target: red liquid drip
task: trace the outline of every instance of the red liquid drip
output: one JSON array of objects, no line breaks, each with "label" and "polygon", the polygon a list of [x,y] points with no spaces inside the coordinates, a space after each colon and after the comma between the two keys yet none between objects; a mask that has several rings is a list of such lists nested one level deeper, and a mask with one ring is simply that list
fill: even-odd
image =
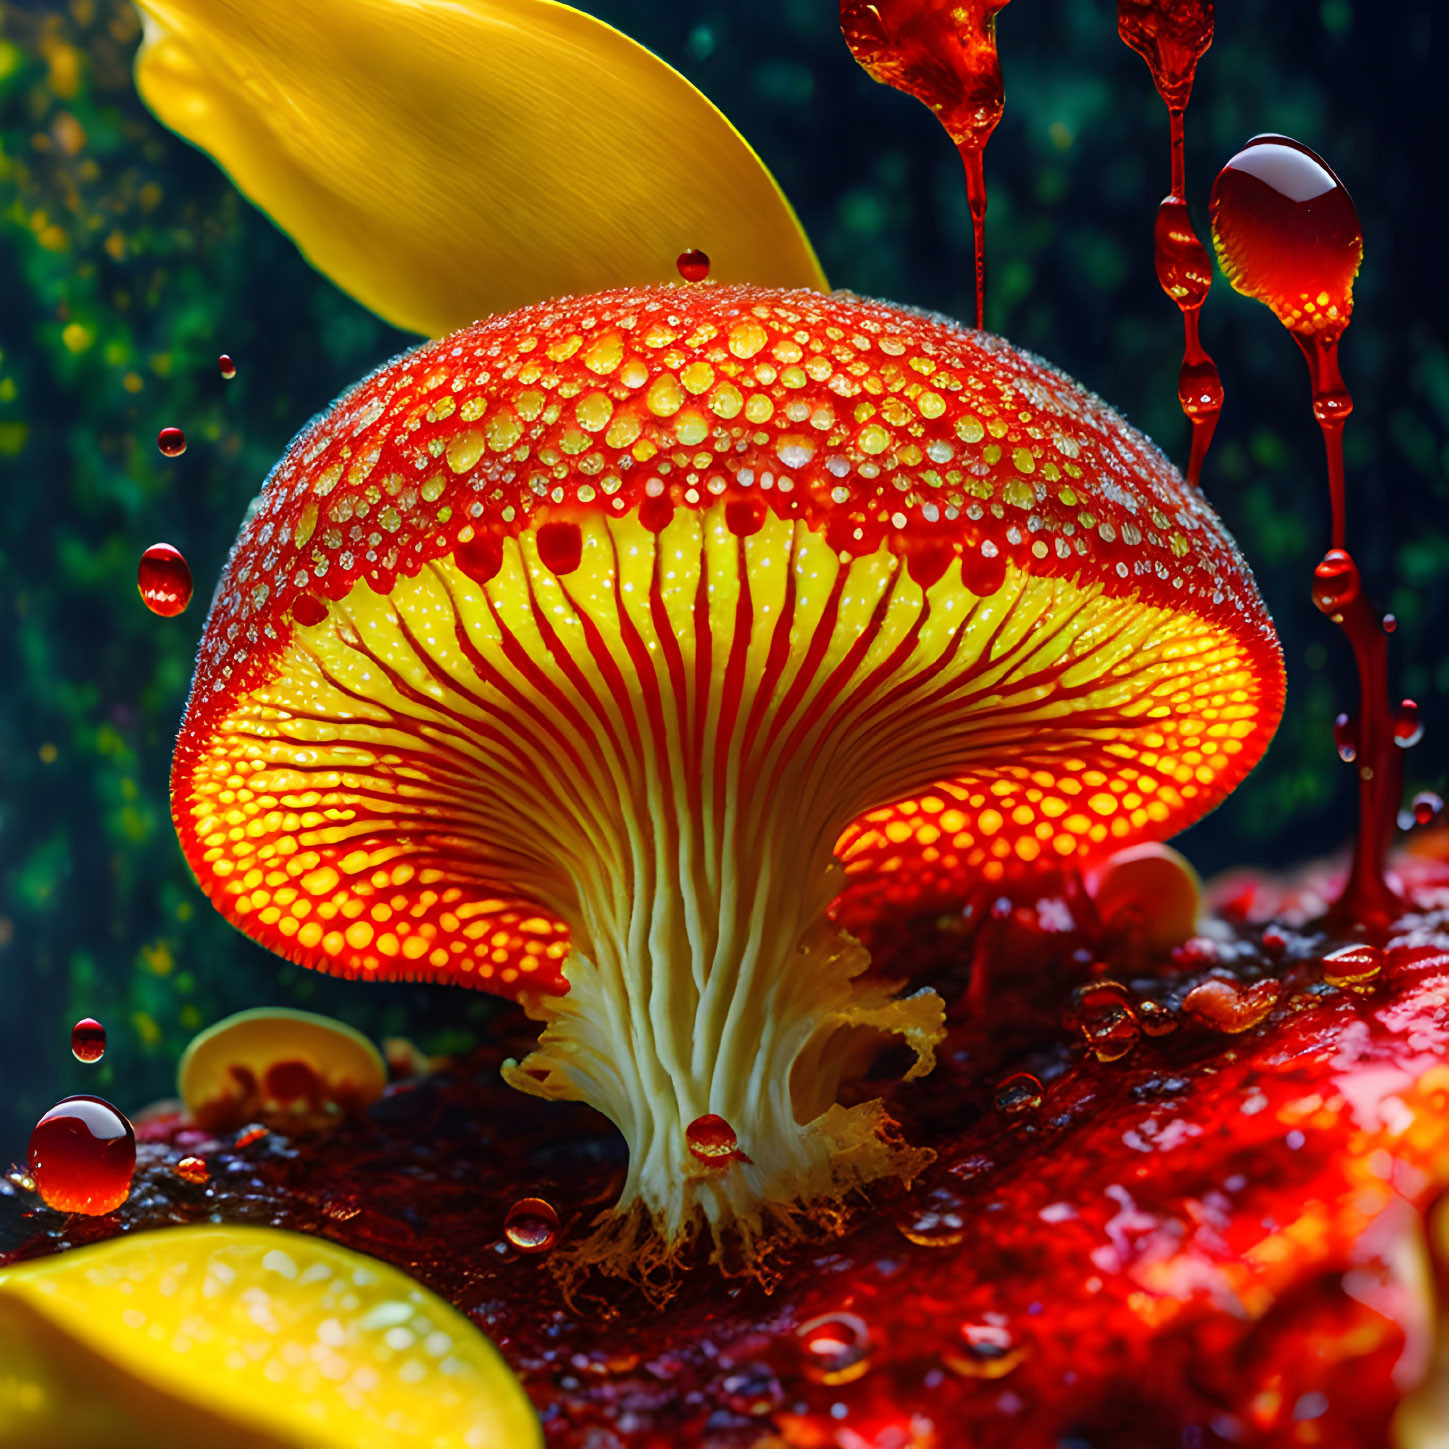
[{"label": "red liquid drip", "polygon": [[1122,40],[1146,60],[1155,85],[1169,110],[1171,150],[1171,192],[1160,204],[1154,231],[1154,257],[1159,282],[1183,314],[1185,349],[1178,382],[1179,401],[1193,433],[1186,477],[1196,486],[1222,407],[1223,393],[1219,373],[1200,340],[1200,311],[1213,278],[1207,252],[1193,230],[1186,203],[1184,141],[1185,112],[1199,59],[1212,44],[1214,21],[1212,0],[1118,0],[1118,29]]},{"label": "red liquid drip", "polygon": [[530,1197],[517,1201],[509,1210],[505,1223],[505,1236],[515,1249],[524,1253],[543,1253],[552,1248],[557,1240],[559,1221],[557,1213],[550,1203],[540,1198]]},{"label": "red liquid drip", "polygon": [[109,1103],[92,1096],[74,1096],[60,1102],[42,1117],[30,1136],[28,1155],[29,1171],[45,1204],[59,1211],[96,1215],[108,1214],[127,1200],[136,1163],[136,1143],[130,1122]]},{"label": "red liquid drip", "polygon": [[1415,796],[1412,803],[1412,813],[1415,824],[1422,826],[1432,825],[1438,818],[1444,809],[1444,800],[1434,791],[1422,791]]},{"label": "red liquid drip", "polygon": [[322,600],[309,593],[305,593],[298,596],[292,604],[290,612],[294,622],[304,627],[312,627],[322,622],[327,616],[327,606]]},{"label": "red liquid drip", "polygon": [[219,357],[218,364],[220,374],[223,379],[229,381],[235,378],[237,369],[233,360],[228,354],[223,354]]},{"label": "red liquid drip", "polygon": [[692,1121],[685,1129],[686,1144],[691,1154],[702,1163],[718,1166],[736,1160],[748,1160],[739,1150],[737,1134],[724,1118],[715,1114],[706,1114]]},{"label": "red liquid drip", "polygon": [[162,454],[168,457],[178,457],[186,451],[187,441],[182,429],[175,427],[166,427],[159,432],[157,441],[158,447]]},{"label": "red liquid drip", "polygon": [[1383,928],[1396,916],[1402,904],[1385,877],[1385,862],[1396,821],[1402,783],[1402,761],[1397,745],[1415,742],[1417,735],[1392,717],[1388,708],[1385,624],[1364,593],[1357,568],[1346,550],[1342,431],[1353,405],[1338,366],[1337,347],[1352,314],[1352,286],[1362,260],[1362,235],[1353,201],[1330,167],[1307,148],[1287,137],[1257,136],[1225,166],[1214,183],[1210,207],[1214,243],[1221,266],[1235,289],[1266,304],[1295,338],[1308,362],[1314,411],[1324,439],[1330,490],[1332,547],[1314,573],[1313,597],[1316,606],[1342,628],[1353,652],[1359,683],[1359,711],[1349,727],[1335,730],[1340,756],[1355,765],[1359,778],[1359,819],[1350,874],[1332,914],[1356,924]]},{"label": "red liquid drip", "polygon": [[708,277],[711,266],[711,259],[704,251],[697,249],[688,249],[679,255],[676,262],[677,269],[682,279],[690,283],[702,282]]},{"label": "red liquid drip", "polygon": [[103,1058],[107,1043],[106,1030],[100,1022],[92,1018],[86,1018],[79,1021],[73,1026],[71,1036],[71,1049],[76,1060],[88,1064],[97,1063]]},{"label": "red liquid drip", "polygon": [[854,57],[873,78],[913,96],[931,108],[957,147],[963,163],[973,230],[975,273],[976,327],[984,327],[984,227],[987,203],[983,164],[983,151],[1004,109],[1004,92],[996,44],[995,19],[1008,0],[840,0],[841,30]]},{"label": "red liquid drip", "polygon": [[169,544],[158,543],[145,550],[138,567],[138,589],[147,608],[162,617],[173,617],[184,611],[192,597],[193,585],[190,569],[181,553]]}]

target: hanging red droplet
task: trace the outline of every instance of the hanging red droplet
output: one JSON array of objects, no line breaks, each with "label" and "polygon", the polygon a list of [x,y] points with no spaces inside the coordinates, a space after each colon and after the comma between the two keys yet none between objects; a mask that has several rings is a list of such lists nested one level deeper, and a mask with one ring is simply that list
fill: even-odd
[{"label": "hanging red droplet", "polygon": [[1340,336],[1352,313],[1352,286],[1362,261],[1363,241],[1357,213],[1349,193],[1326,163],[1309,149],[1285,136],[1264,135],[1253,138],[1223,169],[1214,184],[1210,206],[1214,242],[1222,268],[1235,289],[1268,305],[1291,332]]},{"label": "hanging red droplet", "polygon": [[1421,827],[1433,824],[1444,810],[1443,798],[1433,791],[1422,791],[1415,795],[1412,802],[1412,813],[1414,822]]},{"label": "hanging red droplet", "polygon": [[541,1198],[529,1197],[516,1201],[508,1212],[504,1228],[506,1239],[518,1251],[530,1254],[547,1252],[557,1241],[559,1222],[558,1214],[551,1204]]},{"label": "hanging red droplet", "polygon": [[219,373],[223,379],[229,381],[235,378],[237,370],[233,360],[228,354],[221,354],[218,360]]},{"label": "hanging red droplet", "polygon": [[196,1155],[188,1155],[181,1158],[174,1166],[173,1170],[177,1176],[194,1185],[202,1185],[209,1181],[209,1169],[205,1159]]},{"label": "hanging red droplet", "polygon": [[699,1162],[718,1166],[743,1157],[739,1150],[738,1138],[732,1126],[722,1117],[716,1114],[705,1114],[690,1122],[685,1130],[685,1141],[689,1151]]},{"label": "hanging red droplet", "polygon": [[327,616],[327,606],[323,600],[310,593],[305,593],[298,596],[292,603],[290,612],[294,623],[306,627],[312,627],[322,622]]},{"label": "hanging red droplet", "polygon": [[44,1202],[59,1211],[96,1215],[109,1214],[128,1199],[136,1161],[136,1145],[132,1125],[117,1109],[100,1098],[81,1095],[62,1100],[41,1118],[31,1134],[28,1152],[28,1169]]},{"label": "hanging red droplet", "polygon": [[138,567],[138,589],[147,608],[156,614],[165,617],[173,617],[183,612],[191,599],[193,588],[192,576],[186,560],[178,550],[166,543],[156,543],[144,551]]},{"label": "hanging red droplet", "polygon": [[682,252],[676,259],[676,267],[682,279],[690,283],[703,282],[709,275],[711,267],[711,259],[703,250],[692,248]]},{"label": "hanging red droplet", "polygon": [[1118,0],[1118,28],[1120,38],[1146,61],[1157,90],[1170,109],[1184,109],[1188,103],[1197,62],[1212,44],[1214,29],[1214,9],[1212,0]]},{"label": "hanging red droplet", "polygon": [[1358,595],[1360,588],[1360,577],[1354,561],[1344,550],[1335,548],[1329,551],[1315,569],[1312,595],[1315,606],[1323,613],[1331,617],[1340,614]]},{"label": "hanging red droplet", "polygon": [[157,442],[158,447],[162,454],[168,457],[176,457],[182,455],[187,449],[187,440],[183,430],[177,427],[166,427],[159,432]]},{"label": "hanging red droplet", "polygon": [[1415,701],[1405,698],[1401,703],[1394,722],[1393,736],[1396,744],[1402,748],[1409,748],[1419,743],[1423,739],[1424,729],[1419,708]]},{"label": "hanging red droplet", "polygon": [[475,534],[472,538],[458,544],[454,552],[454,561],[461,571],[481,586],[490,582],[501,570],[504,556],[501,542],[492,536],[485,534]]},{"label": "hanging red droplet", "polygon": [[103,1058],[107,1043],[106,1029],[99,1021],[88,1017],[76,1022],[71,1031],[71,1049],[76,1060],[88,1064],[97,1063]]},{"label": "hanging red droplet", "polygon": [[725,507],[726,526],[732,534],[741,537],[752,537],[763,528],[768,512],[767,506],[763,500],[756,498],[740,498],[729,501]]},{"label": "hanging red droplet", "polygon": [[580,528],[577,524],[568,522],[555,522],[542,525],[535,536],[539,560],[547,568],[556,575],[565,576],[577,570],[581,563],[583,542]]}]

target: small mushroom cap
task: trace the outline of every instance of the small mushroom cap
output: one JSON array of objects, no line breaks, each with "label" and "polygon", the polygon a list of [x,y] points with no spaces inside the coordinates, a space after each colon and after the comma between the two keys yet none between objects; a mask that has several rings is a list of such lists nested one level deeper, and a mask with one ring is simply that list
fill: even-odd
[{"label": "small mushroom cap", "polygon": [[343,1112],[359,1112],[378,1098],[386,1083],[386,1067],[376,1047],[364,1035],[344,1023],[319,1014],[288,1008],[257,1008],[236,1013],[203,1030],[188,1045],[178,1066],[178,1092],[194,1121],[214,1131],[280,1112],[307,1110],[315,1113],[329,1105]]},{"label": "small mushroom cap", "polygon": [[[553,827],[585,791],[607,798],[698,688],[724,689],[709,726],[758,743],[766,710],[800,708],[812,730],[847,717],[836,688],[889,714],[887,639],[932,640],[939,654],[981,652],[917,757],[890,764],[900,733],[875,726],[880,806],[835,827],[848,881],[837,908],[846,922],[957,901],[970,882],[1050,862],[1079,864],[1180,829],[1213,807],[1253,766],[1275,730],[1284,695],[1281,652],[1246,563],[1205,501],[1140,433],[1061,373],[995,337],[858,297],[708,285],[625,290],[557,301],[481,322],[382,367],[301,433],[268,480],[217,589],[173,766],[173,812],[184,850],[205,891],[239,927],[287,957],[334,972],[463,980],[505,993],[564,989],[565,905],[520,887],[521,876],[561,858],[576,878],[593,869]],[[793,607],[795,630],[768,630]],[[736,644],[740,673],[719,673]]]}]

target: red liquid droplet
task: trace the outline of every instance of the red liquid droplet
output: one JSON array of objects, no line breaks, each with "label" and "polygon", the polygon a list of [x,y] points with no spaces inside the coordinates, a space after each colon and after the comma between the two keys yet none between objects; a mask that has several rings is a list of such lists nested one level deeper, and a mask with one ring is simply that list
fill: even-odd
[{"label": "red liquid droplet", "polygon": [[1322,961],[1323,979],[1330,984],[1339,986],[1350,985],[1370,980],[1379,974],[1383,967],[1385,959],[1384,952],[1376,945],[1356,943],[1339,949],[1325,956]]},{"label": "red liquid droplet", "polygon": [[258,1124],[252,1124],[243,1128],[236,1136],[235,1143],[236,1148],[244,1148],[260,1141],[269,1136],[269,1130],[266,1126]]},{"label": "red liquid droplet", "polygon": [[996,17],[1007,0],[840,0],[841,30],[853,55],[872,78],[915,97],[931,109],[957,147],[964,166],[975,253],[976,327],[984,327],[984,224],[987,206],[982,153],[1004,109],[1004,93],[996,40]]},{"label": "red liquid droplet", "polygon": [[539,528],[536,537],[538,556],[543,565],[556,575],[564,576],[574,572],[580,565],[582,553],[582,536],[578,524],[559,522],[545,524]]},{"label": "red liquid droplet", "polygon": [[1184,111],[1189,99],[1197,62],[1212,44],[1214,29],[1214,9],[1212,0],[1118,0],[1118,28],[1120,38],[1146,61],[1157,89],[1170,110]]},{"label": "red liquid droplet", "polygon": [[127,1200],[136,1161],[134,1129],[124,1116],[106,1101],[92,1096],[74,1096],[61,1101],[41,1118],[31,1134],[28,1153],[28,1169],[44,1202],[59,1211],[96,1215],[108,1214]]},{"label": "red liquid droplet", "polygon": [[547,1252],[557,1241],[559,1222],[558,1214],[550,1203],[540,1198],[530,1197],[515,1202],[508,1212],[504,1230],[509,1243],[520,1252],[532,1254]]},{"label": "red liquid droplet", "polygon": [[71,1039],[72,1053],[77,1060],[89,1064],[94,1064],[103,1058],[107,1043],[106,1030],[100,1022],[92,1018],[86,1018],[77,1022],[72,1028]]},{"label": "red liquid droplet", "polygon": [[168,457],[178,457],[186,451],[187,441],[184,433],[179,427],[166,427],[159,432],[157,441],[158,447],[162,454]]},{"label": "red liquid droplet", "polygon": [[181,553],[170,544],[158,543],[148,548],[143,554],[138,567],[138,588],[146,607],[156,614],[165,617],[173,617],[183,612],[191,599],[193,586],[190,569]]},{"label": "red liquid droplet", "polygon": [[759,532],[764,525],[769,510],[762,500],[754,499],[735,499],[726,504],[725,511],[726,524],[731,533],[740,537],[750,537]]},{"label": "red liquid droplet", "polygon": [[1351,557],[1340,547],[1329,551],[1315,569],[1312,595],[1315,606],[1323,613],[1332,618],[1340,615],[1360,594],[1361,585],[1358,570]]},{"label": "red liquid droplet", "polygon": [[870,1336],[866,1323],[854,1313],[836,1312],[819,1316],[800,1325],[796,1332],[803,1359],[806,1376],[818,1383],[833,1386],[850,1382],[863,1376],[869,1368]]},{"label": "red liquid droplet", "polygon": [[177,1176],[190,1183],[200,1185],[209,1181],[209,1169],[205,1159],[195,1155],[189,1155],[180,1159],[175,1165],[173,1169]]},{"label": "red liquid droplet", "polygon": [[688,249],[680,254],[676,261],[677,270],[682,279],[690,283],[702,282],[708,277],[712,261],[704,251],[697,249]]},{"label": "red liquid droplet", "polygon": [[1240,987],[1231,982],[1219,979],[1210,979],[1193,988],[1183,1000],[1184,1009],[1217,1030],[1230,1034],[1238,1034],[1251,1029],[1265,1019],[1277,1003],[1280,989],[1277,981],[1272,979],[1262,980],[1249,987]]},{"label": "red liquid droplet", "polygon": [[233,360],[228,354],[222,354],[218,361],[219,371],[222,378],[229,381],[235,378],[237,369]]},{"label": "red liquid droplet", "polygon": [[994,1105],[997,1111],[1006,1117],[1018,1117],[1027,1115],[1041,1106],[1043,1094],[1042,1084],[1034,1075],[1027,1073],[1016,1073],[1002,1081],[997,1087],[994,1097]]},{"label": "red liquid droplet", "polygon": [[291,605],[291,617],[296,624],[306,627],[312,627],[322,622],[327,616],[327,607],[324,601],[311,594],[301,594]]},{"label": "red liquid droplet", "polygon": [[1412,804],[1412,814],[1415,823],[1420,826],[1428,826],[1435,822],[1444,809],[1444,801],[1436,792],[1424,791],[1415,795]]},{"label": "red liquid droplet", "polygon": [[722,1165],[743,1156],[738,1149],[738,1140],[735,1131],[724,1118],[716,1114],[706,1114],[692,1121],[685,1129],[685,1140],[689,1151],[698,1161],[712,1165]]},{"label": "red liquid droplet", "polygon": [[486,584],[499,574],[503,561],[503,548],[498,540],[488,535],[475,535],[474,537],[458,545],[454,553],[454,560],[460,570],[480,585]]},{"label": "red liquid droplet", "polygon": [[1394,725],[1394,741],[1400,748],[1409,748],[1417,744],[1423,739],[1424,729],[1419,708],[1413,700],[1405,699],[1401,703]]}]

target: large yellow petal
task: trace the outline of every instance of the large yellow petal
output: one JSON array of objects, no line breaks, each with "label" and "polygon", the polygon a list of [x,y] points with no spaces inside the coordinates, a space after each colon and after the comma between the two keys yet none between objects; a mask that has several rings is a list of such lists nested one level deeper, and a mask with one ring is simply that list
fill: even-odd
[{"label": "large yellow petal", "polygon": [[824,277],[794,213],[759,158],[719,111],[678,73],[614,28],[553,0],[137,0],[146,24],[135,72],[141,96],[162,121],[212,155],[322,272],[385,319],[436,337],[481,316],[559,295],[673,279],[677,254],[695,246],[708,252],[718,281],[824,288]]},{"label": "large yellow petal", "polygon": [[466,1318],[398,1270],[329,1242],[266,1228],[207,1225],[141,1233],[0,1271],[0,1446],[57,1449],[193,1449],[518,1449],[541,1449],[541,1431],[522,1389],[493,1346]]}]

